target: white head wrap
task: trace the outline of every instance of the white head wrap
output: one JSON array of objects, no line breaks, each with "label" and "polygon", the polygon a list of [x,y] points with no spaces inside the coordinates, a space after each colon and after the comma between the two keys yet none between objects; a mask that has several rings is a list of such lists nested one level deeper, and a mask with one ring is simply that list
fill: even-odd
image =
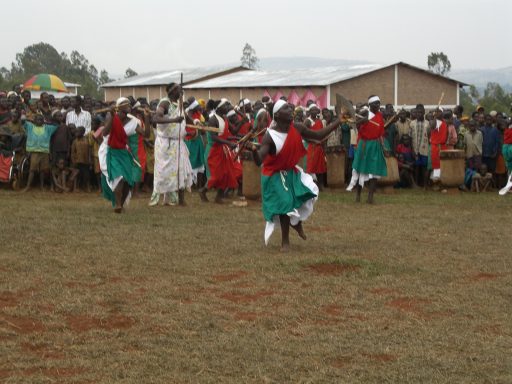
[{"label": "white head wrap", "polygon": [[223,105],[230,102],[229,101],[229,100],[225,98],[222,98],[218,106],[217,105],[217,109],[221,107]]},{"label": "white head wrap", "polygon": [[132,108],[134,109],[137,108],[141,107],[141,104],[138,100],[133,106]]},{"label": "white head wrap", "polygon": [[118,107],[122,105],[129,104],[130,104],[130,103],[129,99],[128,99],[124,97],[121,97],[117,99],[116,103],[116,107]]},{"label": "white head wrap", "polygon": [[273,111],[274,116],[283,106],[287,104],[287,102],[283,100],[280,99],[274,104]]},{"label": "white head wrap", "polygon": [[309,111],[314,108],[315,108],[319,109],[317,105],[313,103],[314,104],[310,104],[310,105],[307,109],[307,111]]},{"label": "white head wrap", "polygon": [[187,112],[194,110],[197,106],[198,108],[199,104],[197,100],[195,100],[186,108],[186,112]]},{"label": "white head wrap", "polygon": [[381,101],[379,97],[377,96],[373,96],[368,99],[368,104],[370,104],[378,101],[379,102]]},{"label": "white head wrap", "polygon": [[256,117],[257,119],[259,115],[265,112],[267,112],[265,108],[260,108],[262,109],[259,109],[256,115]]},{"label": "white head wrap", "polygon": [[225,116],[230,117],[234,115],[236,115],[236,112],[234,110],[230,110],[227,114],[227,115]]}]

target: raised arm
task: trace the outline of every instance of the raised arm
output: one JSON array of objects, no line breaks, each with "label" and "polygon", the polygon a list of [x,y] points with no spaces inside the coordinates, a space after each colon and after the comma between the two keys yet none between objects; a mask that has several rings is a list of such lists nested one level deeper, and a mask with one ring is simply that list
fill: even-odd
[{"label": "raised arm", "polygon": [[298,130],[302,137],[306,139],[317,140],[321,140],[326,137],[339,126],[341,122],[339,118],[336,118],[335,120],[325,127],[319,130],[314,131],[310,129],[303,124],[297,123],[293,126]]}]

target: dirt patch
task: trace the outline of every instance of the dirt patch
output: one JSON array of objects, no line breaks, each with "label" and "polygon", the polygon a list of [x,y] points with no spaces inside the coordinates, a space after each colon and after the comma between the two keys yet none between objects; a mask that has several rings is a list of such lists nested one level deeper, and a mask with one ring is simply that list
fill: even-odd
[{"label": "dirt patch", "polygon": [[389,354],[363,354],[363,356],[369,358],[367,359],[373,360],[379,362],[391,362],[397,360],[397,357],[393,355]]},{"label": "dirt patch", "polygon": [[15,316],[11,316],[4,314],[0,314],[0,322],[4,323],[12,329],[19,334],[25,334],[45,331],[45,328],[41,321],[28,317]]},{"label": "dirt patch", "polygon": [[237,280],[248,275],[248,272],[244,271],[237,271],[227,274],[220,274],[212,276],[212,280],[216,281],[217,282],[227,282]]},{"label": "dirt patch", "polygon": [[238,312],[234,315],[234,319],[240,321],[254,321],[262,315],[255,312]]},{"label": "dirt patch", "polygon": [[24,352],[31,353],[43,359],[64,359],[65,356],[64,353],[53,348],[49,345],[41,344],[40,345],[28,343],[21,343],[21,347]]},{"label": "dirt patch", "polygon": [[352,272],[356,271],[356,270],[360,269],[360,266],[338,263],[321,263],[319,264],[312,264],[305,267],[304,268],[318,275],[341,275],[345,273]]},{"label": "dirt patch", "polygon": [[133,319],[123,315],[119,314],[113,314],[108,317],[103,319],[86,315],[70,316],[67,317],[67,324],[69,328],[78,333],[96,329],[112,330],[117,329],[127,329],[132,327],[135,323]]},{"label": "dirt patch", "polygon": [[0,293],[0,308],[13,307],[17,306],[22,297],[23,296],[18,293],[7,291],[5,291]]},{"label": "dirt patch", "polygon": [[332,304],[322,307],[322,311],[330,315],[335,316],[339,316],[342,314],[342,310],[341,306],[333,304]]},{"label": "dirt patch", "polygon": [[244,294],[237,292],[223,293],[225,294],[220,295],[220,298],[236,303],[247,303],[256,301],[264,297],[272,296],[275,293],[271,291],[261,291],[254,294]]},{"label": "dirt patch", "polygon": [[385,296],[396,294],[398,293],[398,291],[394,289],[388,288],[376,288],[369,291],[372,293],[372,294]]},{"label": "dirt patch", "polygon": [[402,297],[390,301],[385,304],[388,306],[397,309],[401,310],[401,311],[413,313],[421,315],[425,315],[423,309],[426,304],[430,303],[430,301],[425,299],[412,298],[408,297]]},{"label": "dirt patch", "polygon": [[353,360],[351,357],[347,356],[341,356],[343,357],[338,357],[332,360],[330,365],[335,368],[343,368],[351,364]]},{"label": "dirt patch", "polygon": [[494,280],[500,277],[500,275],[499,274],[485,273],[482,272],[470,277],[470,280],[473,281],[485,281]]}]

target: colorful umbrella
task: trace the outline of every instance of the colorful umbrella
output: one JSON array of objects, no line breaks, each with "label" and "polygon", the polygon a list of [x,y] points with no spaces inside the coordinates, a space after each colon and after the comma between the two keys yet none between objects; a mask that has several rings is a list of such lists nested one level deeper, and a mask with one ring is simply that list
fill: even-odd
[{"label": "colorful umbrella", "polygon": [[67,92],[67,89],[64,84],[62,80],[58,77],[54,75],[50,74],[38,74],[29,79],[26,83],[25,81],[23,88],[26,89],[36,91],[48,91],[63,92]]}]

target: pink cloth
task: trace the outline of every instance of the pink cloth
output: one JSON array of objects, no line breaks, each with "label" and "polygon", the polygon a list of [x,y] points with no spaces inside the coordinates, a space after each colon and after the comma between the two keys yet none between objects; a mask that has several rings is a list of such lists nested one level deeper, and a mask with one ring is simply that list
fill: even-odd
[{"label": "pink cloth", "polygon": [[312,101],[316,102],[317,98],[314,93],[310,90],[308,89],[304,94],[301,99],[301,105],[306,107],[308,99],[309,100],[314,100]]},{"label": "pink cloth", "polygon": [[296,92],[295,90],[292,90],[288,97],[288,102],[296,106],[300,105],[300,101],[301,101],[299,96]]}]

